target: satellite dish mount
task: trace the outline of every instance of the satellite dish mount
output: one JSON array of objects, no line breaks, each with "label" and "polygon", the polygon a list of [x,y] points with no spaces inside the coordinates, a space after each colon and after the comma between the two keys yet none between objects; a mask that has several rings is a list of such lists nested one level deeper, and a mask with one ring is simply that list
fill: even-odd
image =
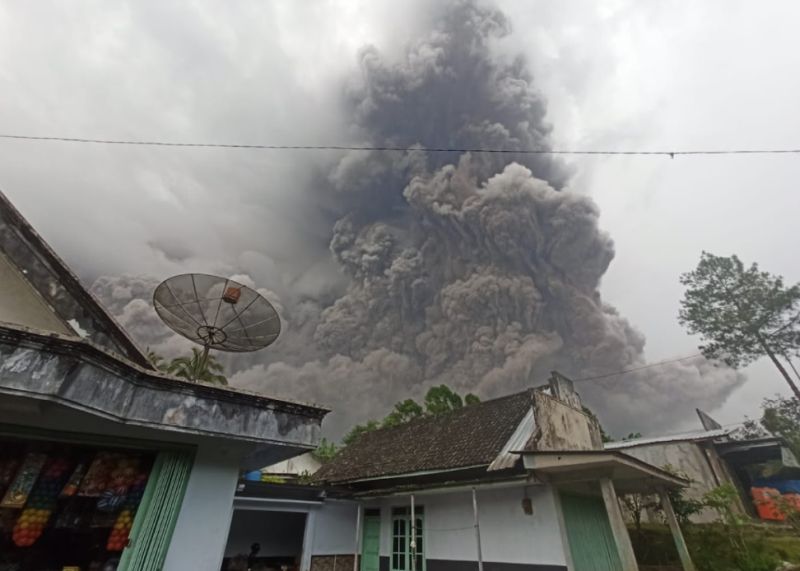
[{"label": "satellite dish mount", "polygon": [[281,328],[280,319],[276,310],[264,297],[254,290],[233,280],[206,274],[181,274],[165,280],[155,289],[153,300],[155,310],[167,326],[177,333],[203,347],[199,371],[205,371],[211,349],[228,352],[249,352],[259,350],[271,344],[278,338]]}]

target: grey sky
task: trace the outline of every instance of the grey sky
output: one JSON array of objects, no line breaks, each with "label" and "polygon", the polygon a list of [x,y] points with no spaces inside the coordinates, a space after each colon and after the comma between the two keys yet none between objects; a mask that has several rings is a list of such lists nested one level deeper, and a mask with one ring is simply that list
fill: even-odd
[{"label": "grey sky", "polygon": [[[0,132],[21,134],[285,144],[360,142],[342,111],[342,80],[356,71],[358,49],[370,42],[391,57],[435,11],[422,2],[296,2],[8,2],[0,2]],[[800,15],[796,2],[614,2],[501,0],[514,32],[495,47],[501,52],[523,52],[547,101],[556,146],[566,148],[659,149],[797,147],[800,52],[792,25]],[[338,155],[253,151],[135,148],[0,141],[0,186],[51,243],[90,282],[99,275],[129,274],[162,277],[181,271],[245,273],[280,296],[303,290],[321,296],[342,286],[327,252],[326,206],[311,191],[317,171],[332,165]],[[695,266],[701,249],[738,255],[792,281],[800,280],[792,233],[800,202],[794,183],[800,179],[800,160],[789,156],[573,159],[573,191],[589,194],[601,208],[600,226],[613,237],[617,254],[602,282],[603,297],[647,336],[646,357],[652,361],[693,353],[697,343],[684,334],[675,318],[681,293],[677,275]],[[749,367],[749,380],[714,412],[726,423],[756,414],[762,396],[787,390],[768,362]]]}]

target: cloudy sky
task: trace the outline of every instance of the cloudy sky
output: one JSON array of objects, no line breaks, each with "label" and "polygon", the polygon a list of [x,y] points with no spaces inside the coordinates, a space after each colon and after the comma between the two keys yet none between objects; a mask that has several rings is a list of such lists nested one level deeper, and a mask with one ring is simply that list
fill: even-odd
[{"label": "cloudy sky", "polygon": [[[354,120],[354,95],[369,63],[364,46],[372,46],[382,62],[408,61],[409,46],[432,46],[448,3],[382,1],[166,2],[135,1],[19,2],[0,2],[0,133],[47,136],[286,145],[361,144],[376,141],[380,130],[369,117]],[[159,280],[178,272],[194,271],[246,276],[297,313],[300,298],[314,299],[322,309],[344,294],[349,282],[328,248],[343,196],[320,191],[347,168],[340,153],[107,146],[0,140],[0,187],[90,286],[97,278]],[[563,1],[498,0],[495,4],[506,16],[511,33],[493,36],[488,48],[499,61],[523,54],[535,88],[546,105],[551,147],[562,149],[681,150],[797,147],[800,54],[793,25],[800,13],[797,2],[720,0],[703,2]],[[698,341],[687,336],[675,319],[682,291],[677,275],[694,267],[702,249],[725,255],[734,253],[792,281],[800,280],[791,234],[800,204],[800,162],[792,155],[763,156],[631,157],[570,158],[563,170],[571,173],[566,192],[592,199],[600,210],[599,227],[613,239],[615,255],[599,286],[602,297],[647,338],[642,357],[651,362],[694,354]],[[757,413],[761,397],[788,391],[769,362],[760,362],[746,369],[747,380],[710,393],[702,404],[724,423]],[[658,427],[678,429],[697,424],[686,414],[678,412]],[[648,432],[634,416],[623,428]],[[406,129],[404,144],[424,142]],[[675,390],[666,383],[650,385],[668,395]],[[620,392],[631,379],[620,378],[613,387]]]}]

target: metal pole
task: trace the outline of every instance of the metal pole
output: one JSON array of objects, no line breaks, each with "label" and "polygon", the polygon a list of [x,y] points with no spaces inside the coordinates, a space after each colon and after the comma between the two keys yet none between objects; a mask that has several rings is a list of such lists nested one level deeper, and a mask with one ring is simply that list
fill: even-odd
[{"label": "metal pole", "polygon": [[353,565],[353,571],[358,571],[358,564],[360,536],[361,520],[361,507],[359,504],[357,507],[356,531],[355,538],[355,549]]},{"label": "metal pole", "polygon": [[477,504],[476,490],[473,486],[472,491],[472,499],[474,519],[474,524],[476,539],[478,566],[478,571],[483,571],[482,549],[481,544],[478,509]]},{"label": "metal pole", "polygon": [[411,521],[411,541],[410,546],[411,550],[411,571],[416,571],[416,533],[415,510],[415,498],[412,493],[410,497]]}]

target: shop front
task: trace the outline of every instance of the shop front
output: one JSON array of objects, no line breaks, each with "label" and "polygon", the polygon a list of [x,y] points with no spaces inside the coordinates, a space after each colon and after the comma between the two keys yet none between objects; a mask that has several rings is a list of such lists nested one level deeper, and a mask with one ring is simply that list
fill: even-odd
[{"label": "shop front", "polygon": [[[0,571],[92,570],[105,571],[139,568],[136,560],[146,557],[162,560],[181,505],[184,490],[191,468],[192,452],[187,450],[156,450],[140,443],[85,442],[80,439],[42,433],[33,435],[0,430]],[[146,551],[130,544],[131,531],[136,528],[137,543],[146,543]]]}]

